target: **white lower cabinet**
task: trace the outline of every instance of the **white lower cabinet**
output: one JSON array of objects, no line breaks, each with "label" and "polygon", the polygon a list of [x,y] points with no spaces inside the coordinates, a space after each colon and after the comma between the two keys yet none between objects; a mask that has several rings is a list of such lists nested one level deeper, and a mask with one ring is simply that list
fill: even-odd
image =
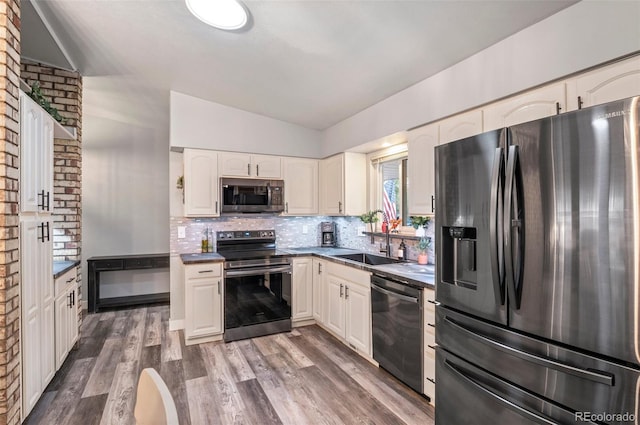
[{"label": "white lower cabinet", "polygon": [[313,319],[320,324],[324,322],[324,290],[325,284],[324,275],[324,270],[326,270],[326,261],[315,258],[312,258],[312,264],[313,274],[312,278],[313,292],[312,299],[313,297]]},{"label": "white lower cabinet", "polygon": [[188,264],[184,266],[185,276],[185,341],[186,345],[220,339],[223,332],[223,290],[222,263],[202,263],[200,264]]},{"label": "white lower cabinet", "polygon": [[54,285],[55,291],[55,369],[59,370],[73,346],[76,342],[78,338],[78,311],[77,288],[77,270],[75,267],[55,279]]},{"label": "white lower cabinet", "polygon": [[292,274],[292,322],[306,320],[313,319],[313,278],[312,261],[311,257],[306,257],[302,258],[294,258],[292,264],[293,271]]},{"label": "white lower cabinet", "polygon": [[424,366],[423,370],[424,376],[424,387],[423,391],[425,395],[429,397],[431,404],[435,405],[435,362],[436,354],[435,349],[436,345],[435,340],[435,291],[432,289],[423,289],[424,333]]},{"label": "white lower cabinet", "polygon": [[326,266],[326,273],[324,285],[324,299],[326,303],[324,321],[322,325],[337,336],[345,340],[348,345],[360,353],[370,357],[372,352],[371,341],[371,312],[370,289],[370,273],[350,267],[328,262]]}]

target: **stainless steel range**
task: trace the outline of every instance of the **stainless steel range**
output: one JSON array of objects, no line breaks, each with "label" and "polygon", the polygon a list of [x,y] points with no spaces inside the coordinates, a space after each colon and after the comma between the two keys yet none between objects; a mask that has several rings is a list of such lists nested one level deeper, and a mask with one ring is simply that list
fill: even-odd
[{"label": "stainless steel range", "polygon": [[287,253],[277,251],[275,230],[261,230],[259,231],[229,231],[217,232],[217,252],[225,258],[224,269],[224,306],[225,325],[224,341],[231,341],[282,332],[291,331],[291,263]]}]

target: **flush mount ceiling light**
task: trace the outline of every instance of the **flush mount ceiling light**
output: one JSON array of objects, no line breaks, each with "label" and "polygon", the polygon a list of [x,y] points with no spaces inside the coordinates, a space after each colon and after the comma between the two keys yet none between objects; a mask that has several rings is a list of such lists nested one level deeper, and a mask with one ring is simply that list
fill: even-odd
[{"label": "flush mount ceiling light", "polygon": [[191,13],[200,20],[207,24],[220,29],[227,30],[237,30],[242,28],[248,23],[248,14],[246,9],[243,4],[236,0],[185,0],[188,8]]}]

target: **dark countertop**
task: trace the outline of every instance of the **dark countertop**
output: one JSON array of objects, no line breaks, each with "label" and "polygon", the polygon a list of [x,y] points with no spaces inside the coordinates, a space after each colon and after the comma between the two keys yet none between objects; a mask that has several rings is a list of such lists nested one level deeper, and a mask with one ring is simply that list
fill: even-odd
[{"label": "dark countertop", "polygon": [[192,254],[181,254],[180,257],[184,265],[193,264],[215,262],[224,262],[224,257],[217,253],[194,253]]},{"label": "dark countertop", "polygon": [[[279,253],[286,254],[292,257],[309,256],[315,256],[340,264],[345,265],[393,279],[398,279],[422,287],[434,289],[434,279],[435,265],[419,265],[413,261],[375,266],[341,258],[334,256],[338,255],[362,253],[364,251],[345,248],[303,247],[299,248],[278,249]],[[195,253],[193,254],[181,254],[181,258],[184,264],[191,264],[213,262],[223,262],[225,258],[216,253],[207,253],[205,254]]]},{"label": "dark countertop", "polygon": [[53,261],[53,275],[54,279],[58,278],[72,268],[80,265],[80,260],[74,260],[72,261]]}]

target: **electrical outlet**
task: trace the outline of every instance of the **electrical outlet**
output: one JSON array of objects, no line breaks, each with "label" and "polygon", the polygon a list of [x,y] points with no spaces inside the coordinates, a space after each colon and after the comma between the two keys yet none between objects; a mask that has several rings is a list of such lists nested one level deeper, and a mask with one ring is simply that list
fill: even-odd
[{"label": "electrical outlet", "polygon": [[308,234],[308,225],[303,225],[302,228],[302,234]]},{"label": "electrical outlet", "polygon": [[182,239],[186,238],[186,227],[184,226],[179,226],[178,225],[177,230],[178,236],[177,234],[178,239]]}]

